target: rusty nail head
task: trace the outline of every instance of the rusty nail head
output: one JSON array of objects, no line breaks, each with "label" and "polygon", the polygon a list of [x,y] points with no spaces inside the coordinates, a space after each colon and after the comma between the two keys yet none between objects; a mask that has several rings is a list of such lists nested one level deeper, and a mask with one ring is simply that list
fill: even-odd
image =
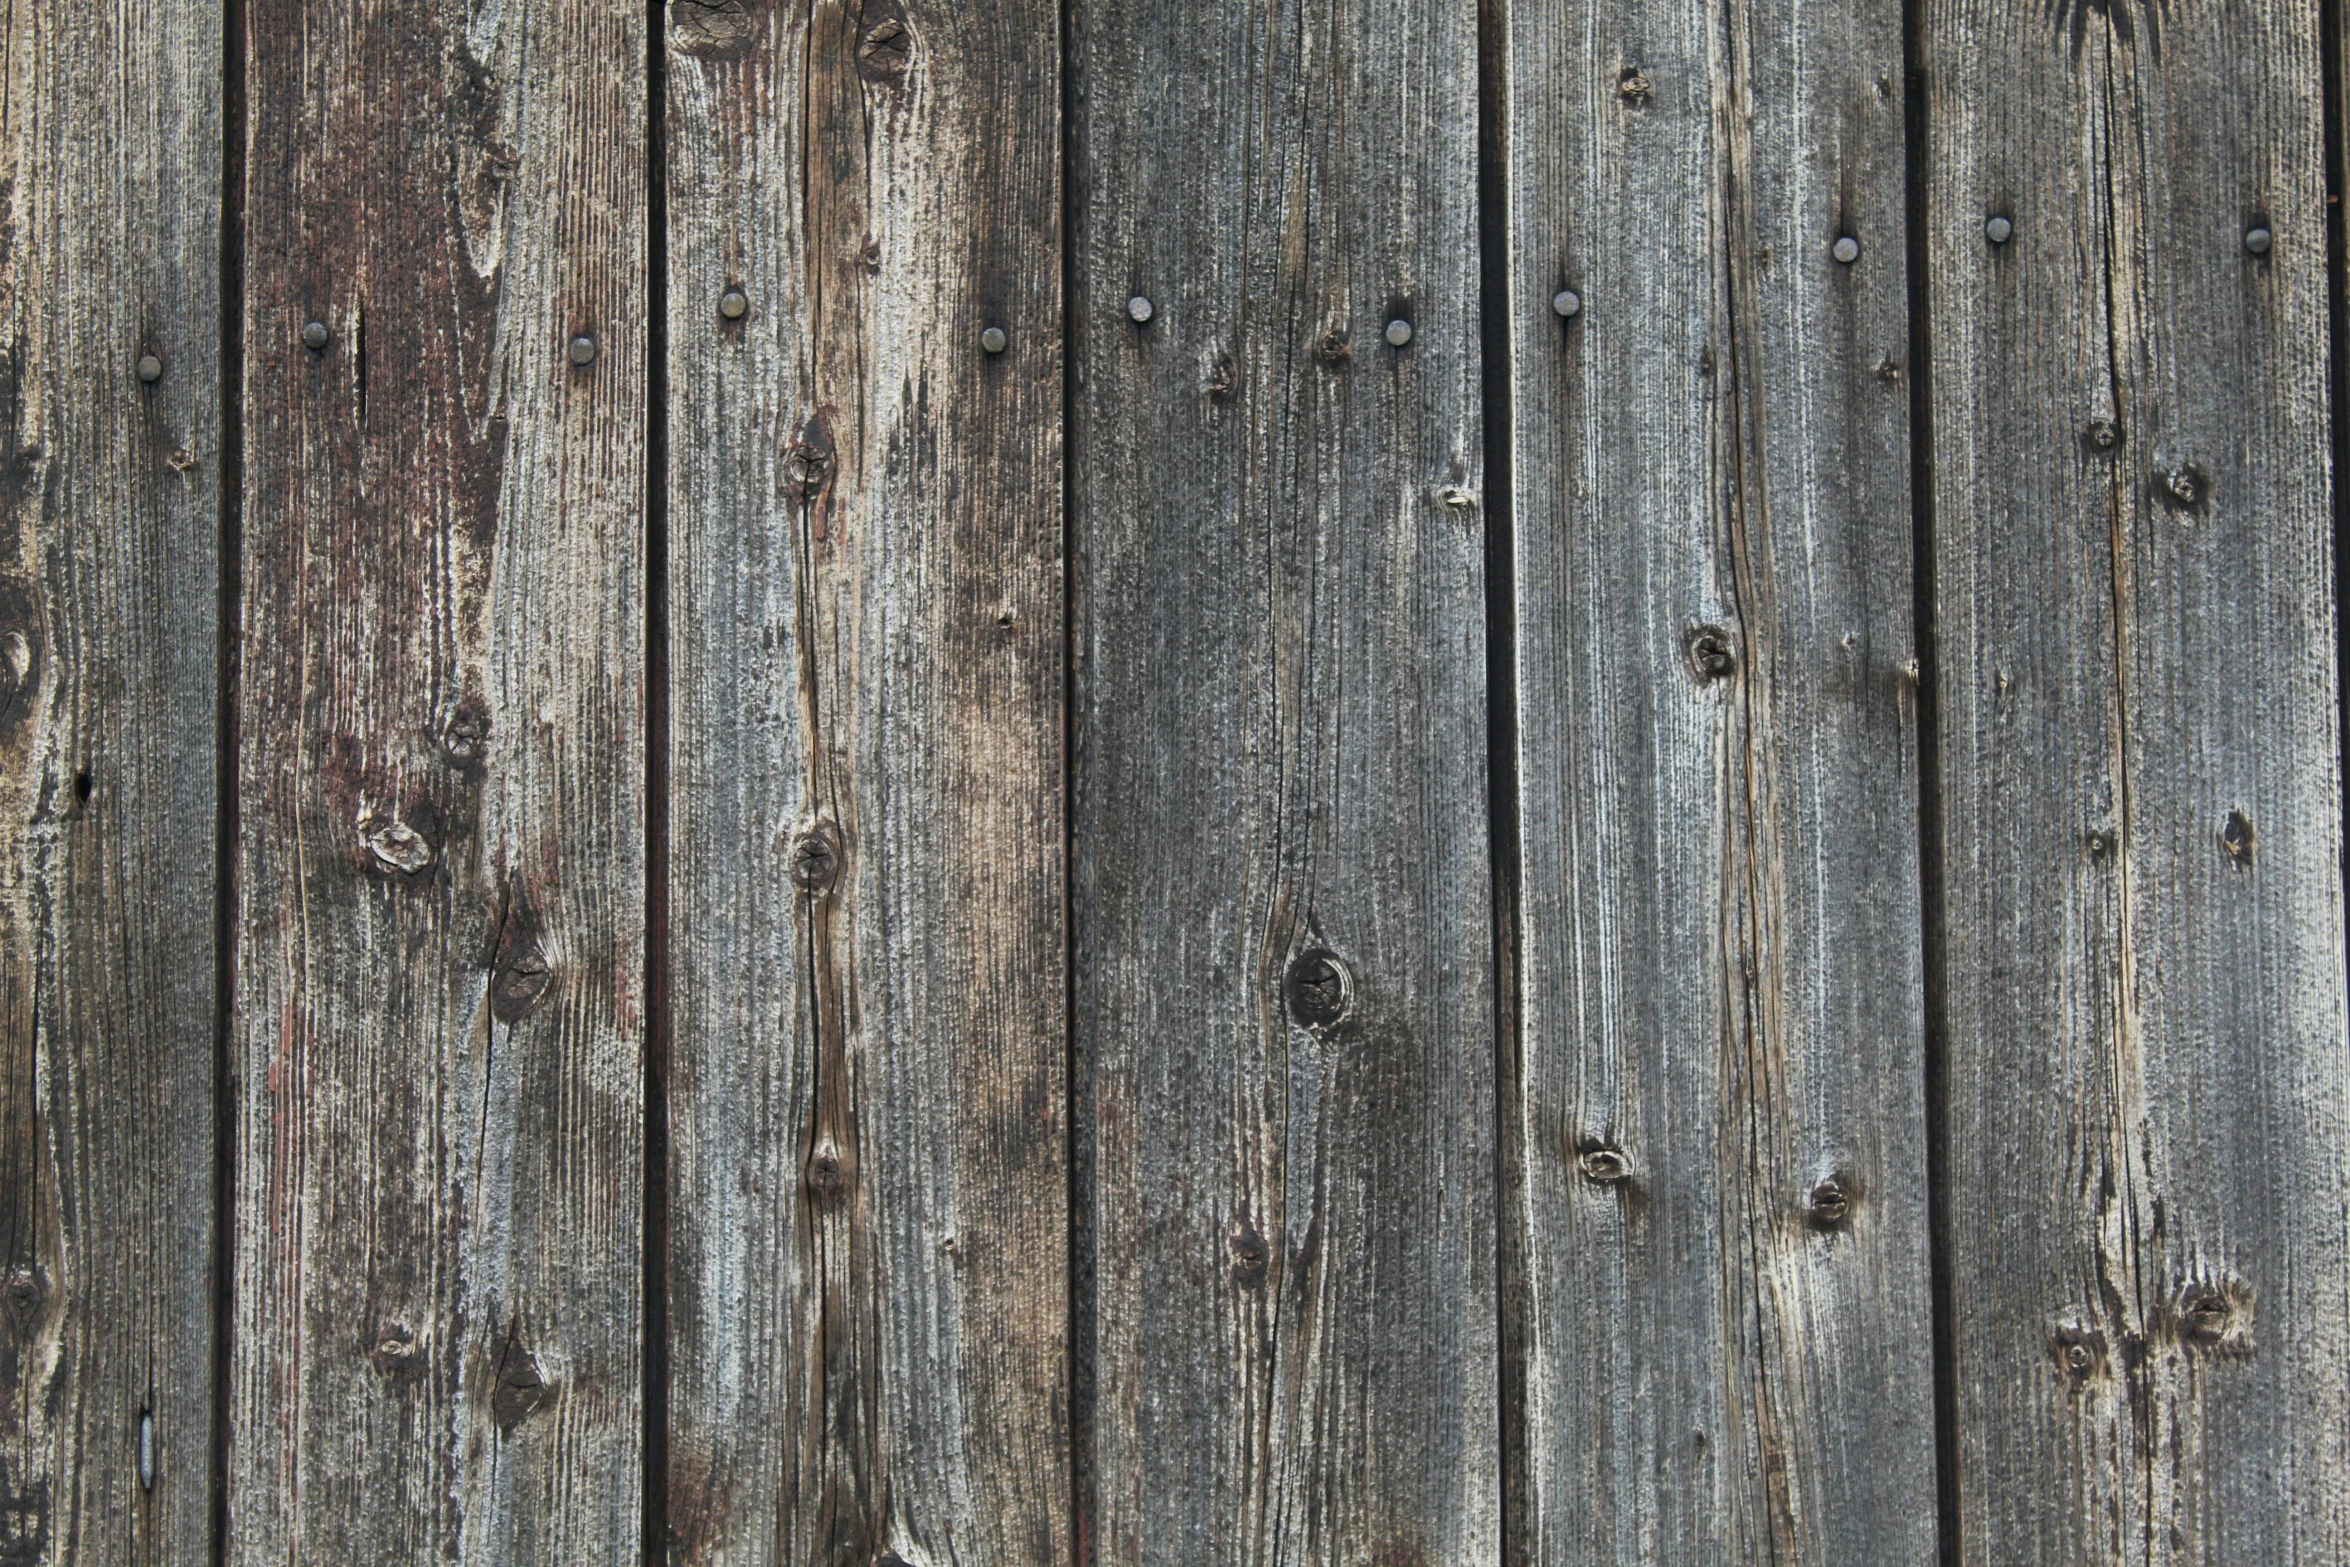
[{"label": "rusty nail head", "polygon": [[136,372],[141,382],[150,384],[160,379],[163,372],[163,366],[158,356],[150,353],[141,356],[136,363]]},{"label": "rusty nail head", "polygon": [[322,320],[311,320],[301,328],[301,339],[305,347],[313,351],[324,350],[329,340],[329,329]]},{"label": "rusty nail head", "polygon": [[719,303],[720,314],[727,320],[738,320],[747,313],[748,305],[747,296],[739,289],[729,289],[722,293]]},{"label": "rusty nail head", "polygon": [[596,360],[598,349],[593,335],[581,334],[571,338],[568,347],[568,359],[575,366],[584,367]]},{"label": "rusty nail head", "polygon": [[1832,255],[1837,262],[1849,265],[1857,260],[1859,253],[1859,245],[1854,237],[1847,235],[1837,238],[1832,248]]},{"label": "rusty nail head", "polygon": [[1155,309],[1153,303],[1148,297],[1138,294],[1130,297],[1127,303],[1127,312],[1131,320],[1138,324],[1148,323],[1154,317]]},{"label": "rusty nail head", "polygon": [[1987,239],[1994,245],[2003,245],[2012,237],[2013,225],[2010,219],[2003,215],[1994,215],[1986,222],[1984,231]]},{"label": "rusty nail head", "polygon": [[1000,326],[989,326],[981,333],[981,346],[989,355],[1002,354],[1008,345],[1008,336]]},{"label": "rusty nail head", "polygon": [[2246,233],[2244,243],[2247,250],[2254,255],[2265,255],[2270,251],[2273,241],[2271,230],[2265,226],[2255,226]]},{"label": "rusty nail head", "polygon": [[1407,345],[1413,338],[1413,327],[1408,320],[1397,318],[1388,322],[1385,329],[1385,341],[1392,346],[1399,347]]},{"label": "rusty nail head", "polygon": [[1553,296],[1552,304],[1555,312],[1563,318],[1572,318],[1578,315],[1582,308],[1582,299],[1576,291],[1569,289],[1560,291]]}]

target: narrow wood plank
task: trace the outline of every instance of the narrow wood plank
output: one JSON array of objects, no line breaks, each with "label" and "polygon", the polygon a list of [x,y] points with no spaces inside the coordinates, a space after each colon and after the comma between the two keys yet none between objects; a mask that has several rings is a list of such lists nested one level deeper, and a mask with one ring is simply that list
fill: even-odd
[{"label": "narrow wood plank", "polygon": [[623,2],[315,6],[258,0],[250,11],[239,880],[233,1053],[240,1072],[229,1561],[619,1562],[639,1550],[643,962],[643,477],[646,337],[643,11]]},{"label": "narrow wood plank", "polygon": [[0,186],[7,193],[0,259],[0,1558],[15,1563],[203,1561],[210,1524],[213,1420],[215,941],[221,447],[219,358],[221,18],[210,5],[11,10],[0,31]]},{"label": "narrow wood plank", "polygon": [[1074,7],[1073,524],[1080,544],[1075,902],[1080,1046],[1090,1081],[1093,1387],[1092,1554],[1102,1563],[1450,1563],[1494,1560],[1500,1547],[1494,1216],[1494,1014],[1487,792],[1474,8],[1423,0],[1313,0],[1295,7],[1087,3]]},{"label": "narrow wood plank", "polygon": [[1922,42],[1929,106],[1936,568],[1948,983],[1948,1211],[1962,1559],[1971,1562],[2334,1562],[2350,1551],[2350,1075],[2345,1069],[2341,831],[2332,585],[2318,7],[1928,2]]},{"label": "narrow wood plank", "polygon": [[1525,1363],[1523,1559],[1534,1562],[1922,1563],[1936,1550],[1909,472],[1902,50],[1899,8],[1847,0],[1724,0],[1708,5],[1531,0],[1505,7],[1503,78],[1522,879],[1520,1087],[1504,1119],[1512,1144],[1513,1326]]},{"label": "narrow wood plank", "polygon": [[673,968],[670,1520],[674,1561],[738,1564],[1048,1564],[1069,1561],[1066,1116],[1058,8],[1035,0],[975,9],[925,0],[826,0],[800,9],[686,2],[669,11],[671,584],[670,911]]}]

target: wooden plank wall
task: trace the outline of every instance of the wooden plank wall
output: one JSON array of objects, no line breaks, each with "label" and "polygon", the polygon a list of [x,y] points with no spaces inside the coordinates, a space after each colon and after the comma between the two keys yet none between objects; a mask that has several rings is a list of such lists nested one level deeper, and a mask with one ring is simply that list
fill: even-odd
[{"label": "wooden plank wall", "polygon": [[162,2],[0,24],[0,1562],[1023,1564],[2323,1563],[2350,1555],[2350,1164],[2332,403],[2345,390],[2340,17],[2318,7],[2153,0],[1573,0],[1037,1]]}]

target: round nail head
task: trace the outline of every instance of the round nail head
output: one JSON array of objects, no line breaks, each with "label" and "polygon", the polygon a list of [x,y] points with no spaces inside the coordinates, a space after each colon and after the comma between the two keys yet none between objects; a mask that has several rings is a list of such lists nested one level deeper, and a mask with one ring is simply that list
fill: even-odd
[{"label": "round nail head", "polygon": [[139,379],[144,383],[152,383],[160,379],[164,368],[158,356],[150,353],[141,356],[137,362],[136,371]]},{"label": "round nail head", "polygon": [[1555,294],[1552,303],[1555,312],[1562,318],[1572,318],[1578,315],[1582,308],[1582,301],[1578,293],[1572,290],[1562,290]]},{"label": "round nail head", "polygon": [[722,317],[728,320],[736,320],[741,318],[747,313],[748,305],[747,296],[740,289],[730,289],[723,292],[719,304],[719,310]]},{"label": "round nail head", "polygon": [[301,330],[301,339],[305,347],[313,351],[322,350],[329,341],[329,328],[321,321],[313,320],[306,323]]},{"label": "round nail head", "polygon": [[2003,215],[1994,215],[1986,222],[1984,231],[1987,239],[1994,245],[2003,245],[2012,237],[2013,227],[2011,220]]},{"label": "round nail head", "polygon": [[2246,249],[2251,253],[2257,255],[2265,255],[2270,251],[2273,241],[2272,233],[2266,226],[2252,228],[2248,231],[2244,241]]},{"label": "round nail head", "polygon": [[571,364],[582,367],[589,365],[596,359],[598,350],[595,340],[591,335],[583,334],[572,337],[568,349],[568,357]]},{"label": "round nail head", "polygon": [[1008,345],[1008,337],[1004,330],[997,326],[989,326],[981,333],[981,345],[988,354],[994,355],[1003,353]]},{"label": "round nail head", "polygon": [[1401,347],[1409,343],[1413,336],[1413,329],[1409,321],[1399,318],[1389,322],[1385,329],[1385,339],[1390,346]]},{"label": "round nail head", "polygon": [[1131,320],[1138,324],[1147,323],[1154,317],[1155,309],[1151,299],[1138,294],[1129,298],[1127,305],[1127,312]]},{"label": "round nail head", "polygon": [[1856,261],[1859,254],[1858,240],[1848,235],[1837,238],[1832,248],[1832,254],[1837,262],[1848,265]]}]

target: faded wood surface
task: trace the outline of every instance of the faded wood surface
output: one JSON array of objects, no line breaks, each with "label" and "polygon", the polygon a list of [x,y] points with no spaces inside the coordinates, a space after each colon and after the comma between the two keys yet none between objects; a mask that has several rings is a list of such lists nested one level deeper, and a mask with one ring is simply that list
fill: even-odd
[{"label": "faded wood surface", "polygon": [[1500,1546],[1494,1219],[1493,963],[1485,765],[1484,537],[1477,303],[1475,15],[1462,5],[1317,0],[1287,9],[1082,4],[1074,11],[1072,368],[1078,757],[1073,876],[1089,1242],[1092,1558],[1103,1563],[1445,1563],[1494,1560]]},{"label": "faded wood surface", "polygon": [[[640,1532],[644,664],[642,548],[646,316],[643,21],[619,2],[315,6],[260,0],[249,15],[243,398],[245,434],[234,1063],[238,1075],[234,1350],[227,1560],[241,1562],[614,1562],[635,1558]],[[591,363],[570,362],[572,338],[593,339]]]},{"label": "faded wood surface", "polygon": [[1051,5],[823,4],[796,9],[677,4],[669,15],[671,701],[669,939],[672,954],[670,1522],[673,1560],[700,1563],[1058,1563],[1070,1559],[1066,1277],[1067,1235],[1058,11]]},{"label": "faded wood surface", "polygon": [[209,1535],[213,1421],[215,934],[219,480],[219,15],[203,5],[80,11],[17,7],[0,27],[0,187],[7,191],[0,254],[0,1559],[16,1564],[201,1562]]},{"label": "faded wood surface", "polygon": [[[2325,265],[2317,6],[2065,5],[2048,8],[1933,0],[1924,8],[1935,479],[1933,510],[1947,985],[1947,1234],[1961,1559],[1970,1562],[2334,1562],[2350,1539],[2350,1435],[2341,1374],[2350,1336],[2340,803],[2327,444]],[[1988,240],[1989,217],[2013,224],[2005,245]]]},{"label": "faded wood surface", "polygon": [[1936,1550],[1910,534],[1902,52],[1898,9],[1836,0],[1733,0],[1706,6],[1542,0],[1508,6],[1503,61],[1522,914],[1517,1090],[1503,1120],[1511,1148],[1512,1325],[1525,1370],[1519,1560],[1926,1563]]}]

